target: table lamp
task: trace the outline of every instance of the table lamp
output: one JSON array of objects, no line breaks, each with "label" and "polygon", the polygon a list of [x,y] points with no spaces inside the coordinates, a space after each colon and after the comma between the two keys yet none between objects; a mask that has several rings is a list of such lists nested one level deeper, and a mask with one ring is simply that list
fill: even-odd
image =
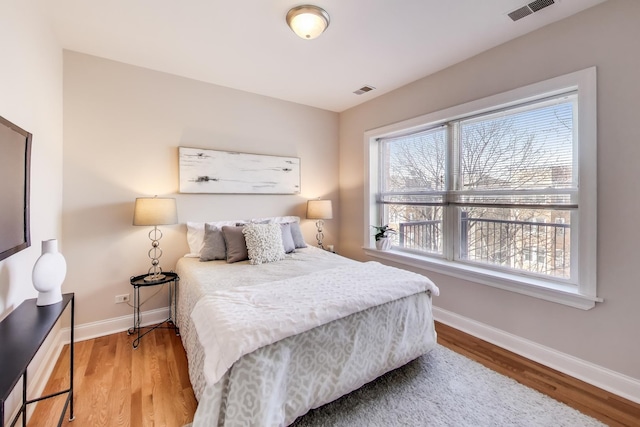
[{"label": "table lamp", "polygon": [[320,248],[324,248],[322,241],[324,237],[323,232],[324,219],[333,219],[332,212],[332,202],[329,200],[309,200],[307,203],[307,219],[317,219],[316,223],[317,231],[316,237]]},{"label": "table lamp", "polygon": [[169,225],[177,223],[177,210],[175,198],[160,198],[156,196],[150,197],[136,198],[134,212],[133,225],[138,226],[151,226],[155,227],[149,233],[152,248],[147,252],[152,264],[148,271],[149,274],[143,279],[150,282],[164,279],[165,277],[159,264],[159,259],[162,254],[159,242],[163,235],[161,231],[158,229],[158,225]]}]

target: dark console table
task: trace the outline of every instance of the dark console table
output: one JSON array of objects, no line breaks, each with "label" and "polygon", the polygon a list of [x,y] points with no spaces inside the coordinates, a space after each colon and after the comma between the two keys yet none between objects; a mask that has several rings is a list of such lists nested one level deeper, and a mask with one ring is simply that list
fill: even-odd
[{"label": "dark console table", "polygon": [[[0,323],[0,426],[4,427],[5,410],[4,404],[22,376],[23,385],[22,404],[18,413],[9,425],[13,427],[22,416],[22,426],[26,426],[26,409],[29,404],[67,393],[67,398],[58,423],[61,427],[68,406],[69,408],[69,420],[73,420],[73,385],[74,363],[74,293],[63,294],[63,301],[51,305],[38,307],[34,298],[26,300]],[[27,368],[38,350],[68,305],[71,307],[70,350],[70,379],[69,388],[52,394],[33,399],[27,399]]]}]

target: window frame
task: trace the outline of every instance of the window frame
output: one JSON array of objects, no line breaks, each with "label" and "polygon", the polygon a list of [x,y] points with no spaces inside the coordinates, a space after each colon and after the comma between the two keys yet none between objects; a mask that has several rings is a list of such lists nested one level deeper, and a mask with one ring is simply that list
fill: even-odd
[{"label": "window frame", "polygon": [[[589,68],[480,99],[365,132],[364,137],[365,167],[364,204],[364,251],[369,256],[451,276],[587,310],[594,307],[596,302],[603,301],[597,295],[597,168],[597,146],[596,67]],[[571,256],[577,275],[575,284],[551,278],[541,278],[510,272],[501,271],[455,260],[454,248],[446,242],[443,248],[444,256],[437,255],[433,256],[408,250],[376,251],[371,226],[380,224],[381,210],[376,202],[379,186],[379,138],[387,138],[415,132],[437,124],[491,111],[501,108],[508,108],[563,93],[572,90],[578,91],[577,125],[579,142],[577,164],[579,180],[578,211],[572,214],[572,221],[578,233],[572,233],[572,247],[578,249],[576,256]],[[454,209],[445,209],[443,232],[453,233],[453,238],[459,238]],[[447,179],[454,178],[450,169]]]}]

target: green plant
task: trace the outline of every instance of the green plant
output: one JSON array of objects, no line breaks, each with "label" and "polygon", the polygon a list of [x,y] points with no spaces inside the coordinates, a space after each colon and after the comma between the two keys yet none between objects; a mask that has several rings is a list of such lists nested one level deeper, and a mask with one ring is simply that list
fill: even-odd
[{"label": "green plant", "polygon": [[372,226],[375,230],[375,240],[377,241],[383,238],[387,237],[391,234],[396,233],[396,231],[388,226],[389,225],[384,225],[380,226]]}]

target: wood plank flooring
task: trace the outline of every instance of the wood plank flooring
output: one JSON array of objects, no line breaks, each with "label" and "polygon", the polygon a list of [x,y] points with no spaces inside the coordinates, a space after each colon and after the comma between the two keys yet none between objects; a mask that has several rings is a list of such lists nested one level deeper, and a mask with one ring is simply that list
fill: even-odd
[{"label": "wood plank flooring", "polygon": [[[180,339],[171,329],[157,329],[142,338],[139,348],[134,350],[131,345],[133,338],[125,332],[76,343],[75,347],[74,408],[75,421],[64,420],[64,426],[86,427],[119,426],[140,427],[155,426],[178,427],[192,421],[197,403],[188,376],[187,359]],[[38,403],[29,423],[33,427],[56,426],[66,395]],[[65,345],[46,387],[45,394],[69,387],[69,347]]]},{"label": "wood plank flooring", "polygon": [[[189,382],[186,356],[180,340],[171,330],[158,329],[144,337],[137,351],[131,348],[132,338],[123,333],[76,343],[75,410],[76,420],[71,423],[67,421],[62,425],[81,427],[123,426],[138,427],[178,427],[192,420],[197,404]],[[640,426],[640,405],[616,396],[459,331],[440,323],[436,323],[439,343],[476,361],[602,421],[611,426]],[[58,397],[38,404],[28,426],[35,427],[56,425],[65,397]],[[47,393],[64,388],[69,376],[68,349],[66,345],[47,384]]]},{"label": "wood plank flooring", "polygon": [[610,426],[625,426],[636,427],[640,426],[640,404],[628,400],[610,393],[562,373],[530,360],[504,349],[440,323],[436,322],[436,329],[438,333],[438,341],[441,345],[466,356],[497,372],[510,377],[521,383],[541,392],[603,422]]}]

